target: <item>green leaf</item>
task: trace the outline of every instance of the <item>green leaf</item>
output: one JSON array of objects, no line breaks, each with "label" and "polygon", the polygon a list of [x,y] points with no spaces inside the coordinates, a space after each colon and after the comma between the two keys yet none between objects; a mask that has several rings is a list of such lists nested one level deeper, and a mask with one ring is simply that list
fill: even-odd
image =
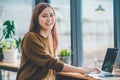
[{"label": "green leaf", "polygon": [[71,52],[66,49],[61,49],[59,53],[60,55],[58,56],[63,57],[70,56],[71,54]]},{"label": "green leaf", "polygon": [[3,31],[3,35],[5,36],[5,40],[6,39],[14,37],[12,36],[15,35],[15,27],[14,22],[13,20],[11,24],[10,20],[5,21],[3,24],[4,28]]}]

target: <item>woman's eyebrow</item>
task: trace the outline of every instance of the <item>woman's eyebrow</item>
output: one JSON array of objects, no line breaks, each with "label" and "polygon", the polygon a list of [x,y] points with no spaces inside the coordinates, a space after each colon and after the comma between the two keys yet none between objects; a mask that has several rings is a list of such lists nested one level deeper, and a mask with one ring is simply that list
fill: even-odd
[{"label": "woman's eyebrow", "polygon": [[49,13],[53,15],[55,14],[53,13]]},{"label": "woman's eyebrow", "polygon": [[43,13],[42,15],[47,15],[47,13]]},{"label": "woman's eyebrow", "polygon": [[[49,13],[44,13],[41,15],[47,15]],[[53,14],[55,13],[51,13],[49,14]]]},{"label": "woman's eyebrow", "polygon": [[49,14],[53,14],[55,13],[51,13]]}]

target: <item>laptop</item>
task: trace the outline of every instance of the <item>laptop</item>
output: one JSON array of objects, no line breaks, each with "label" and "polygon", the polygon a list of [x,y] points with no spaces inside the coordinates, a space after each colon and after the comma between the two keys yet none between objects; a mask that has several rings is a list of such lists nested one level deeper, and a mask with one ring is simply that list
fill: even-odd
[{"label": "laptop", "polygon": [[113,71],[113,67],[112,67],[114,64],[118,53],[118,49],[116,48],[107,48],[106,54],[104,58],[101,70],[99,73],[93,73],[95,72],[87,74],[90,76],[94,76],[105,77],[113,76],[112,71]]}]

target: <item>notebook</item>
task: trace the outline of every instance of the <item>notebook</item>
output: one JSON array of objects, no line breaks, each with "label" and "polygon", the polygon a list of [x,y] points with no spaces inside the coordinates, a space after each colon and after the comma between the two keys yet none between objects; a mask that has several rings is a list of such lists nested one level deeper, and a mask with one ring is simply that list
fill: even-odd
[{"label": "notebook", "polygon": [[104,58],[101,70],[99,73],[90,73],[87,75],[92,76],[106,77],[113,76],[112,72],[113,70],[112,65],[114,65],[118,52],[118,49],[116,48],[107,48],[106,54]]}]

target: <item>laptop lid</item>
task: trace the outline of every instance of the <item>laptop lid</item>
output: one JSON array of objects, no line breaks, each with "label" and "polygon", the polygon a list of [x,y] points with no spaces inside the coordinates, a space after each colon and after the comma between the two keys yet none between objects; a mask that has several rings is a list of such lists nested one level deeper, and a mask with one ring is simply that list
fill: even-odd
[{"label": "laptop lid", "polygon": [[102,67],[102,71],[108,72],[112,73],[113,70],[112,65],[114,65],[118,52],[118,49],[116,48],[108,48],[106,52],[106,53],[103,63]]}]

